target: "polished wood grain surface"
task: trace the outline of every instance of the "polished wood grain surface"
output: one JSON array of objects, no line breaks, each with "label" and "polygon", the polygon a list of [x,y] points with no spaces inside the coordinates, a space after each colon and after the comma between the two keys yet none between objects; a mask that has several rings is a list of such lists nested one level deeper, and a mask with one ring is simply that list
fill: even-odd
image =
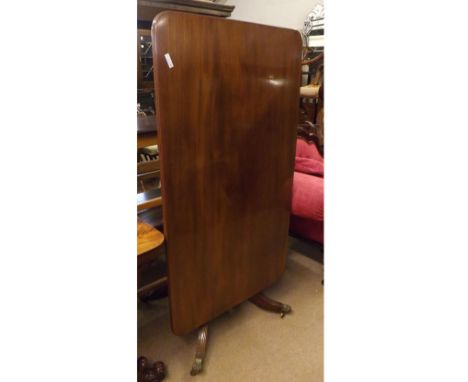
[{"label": "polished wood grain surface", "polygon": [[[153,27],[156,102],[156,113],[160,154],[165,236],[168,265],[172,330],[179,335],[188,333],[276,282],[284,271],[285,263],[295,148],[295,135],[298,113],[300,78],[301,40],[297,31],[205,16],[165,11],[156,17]],[[165,54],[170,56],[173,67],[168,66]]]},{"label": "polished wood grain surface", "polygon": [[162,245],[164,241],[164,235],[159,231],[145,222],[138,220],[137,223],[137,255],[139,256],[156,248]]}]

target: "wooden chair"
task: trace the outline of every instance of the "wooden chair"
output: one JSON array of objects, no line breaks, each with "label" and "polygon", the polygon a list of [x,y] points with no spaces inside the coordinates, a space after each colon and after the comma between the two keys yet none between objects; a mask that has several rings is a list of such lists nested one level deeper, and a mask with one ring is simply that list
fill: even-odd
[{"label": "wooden chair", "polygon": [[324,54],[321,53],[311,59],[307,59],[302,61],[301,65],[306,65],[316,70],[311,74],[313,75],[308,84],[300,87],[301,106],[306,114],[306,119],[314,124],[317,124],[317,117],[322,103],[323,105],[323,62]]},{"label": "wooden chair", "polygon": [[314,98],[318,97],[319,89],[322,84],[323,80],[323,65],[324,53],[321,53],[311,59],[307,59],[302,61],[300,65],[317,66],[315,72],[308,85],[301,86],[300,91],[301,97],[309,97]]},{"label": "wooden chair", "polygon": [[[137,200],[138,211],[142,211],[142,210],[156,207],[161,205],[161,195],[159,178],[160,168],[159,160],[151,160],[137,163],[137,180],[143,192],[138,193]],[[149,180],[153,185],[150,189],[145,185]]]},{"label": "wooden chair", "polygon": [[300,99],[301,112],[299,120],[299,124],[303,126],[306,130],[313,131],[314,140],[323,156],[324,134],[324,127],[323,123],[324,109],[324,85],[323,74],[324,68],[323,63],[324,55],[323,52],[310,59],[302,60],[302,65],[309,65],[310,68],[314,68],[315,71],[311,73],[312,77],[307,85],[300,87]]},{"label": "wooden chair", "polygon": [[[159,159],[150,159],[152,160],[144,161],[141,160],[137,162],[137,179],[139,187],[143,192],[150,188],[160,187],[159,179],[160,169]],[[148,183],[152,183],[152,186],[148,187]]]}]

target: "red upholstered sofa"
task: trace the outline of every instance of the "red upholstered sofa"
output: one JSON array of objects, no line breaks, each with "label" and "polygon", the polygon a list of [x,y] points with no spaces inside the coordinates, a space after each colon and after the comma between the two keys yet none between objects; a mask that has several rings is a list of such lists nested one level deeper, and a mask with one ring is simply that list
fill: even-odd
[{"label": "red upholstered sofa", "polygon": [[290,228],[291,233],[297,236],[323,244],[324,199],[324,164],[323,159],[314,143],[308,143],[302,139],[297,139],[296,150],[295,168],[293,182]]}]

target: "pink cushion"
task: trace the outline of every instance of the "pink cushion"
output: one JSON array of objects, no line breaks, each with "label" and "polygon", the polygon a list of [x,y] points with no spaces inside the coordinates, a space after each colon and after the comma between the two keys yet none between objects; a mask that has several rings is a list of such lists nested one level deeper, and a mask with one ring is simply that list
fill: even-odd
[{"label": "pink cushion", "polygon": [[295,171],[294,173],[292,195],[292,208],[291,213],[296,216],[315,220],[319,221],[323,221],[324,213],[323,201],[324,189],[324,179],[320,177],[310,175]]},{"label": "pink cushion", "polygon": [[323,162],[323,159],[320,154],[315,144],[313,143],[307,143],[305,140],[301,139],[297,139],[296,142],[296,157],[301,157],[315,159],[319,161]]},{"label": "pink cushion", "polygon": [[299,138],[296,144],[295,170],[293,179],[292,202],[290,228],[291,231],[300,236],[307,239],[323,243],[324,198],[324,161],[314,143],[310,144]]},{"label": "pink cushion", "polygon": [[324,173],[324,168],[323,159],[315,145],[316,144],[310,143],[310,144],[305,141],[301,139],[297,139],[296,146],[295,171],[303,173],[323,177]]}]

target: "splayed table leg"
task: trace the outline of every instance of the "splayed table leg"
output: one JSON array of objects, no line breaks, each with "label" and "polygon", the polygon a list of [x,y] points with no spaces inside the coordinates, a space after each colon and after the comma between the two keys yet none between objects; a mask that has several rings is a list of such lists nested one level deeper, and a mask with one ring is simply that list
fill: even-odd
[{"label": "splayed table leg", "polygon": [[195,357],[190,374],[193,376],[198,374],[202,371],[203,363],[206,353],[207,343],[208,325],[204,325],[199,329],[198,334]]},{"label": "splayed table leg", "polygon": [[289,305],[279,302],[268,297],[262,293],[259,293],[248,300],[260,308],[269,311],[275,312],[281,314],[281,318],[283,318],[285,314],[291,312],[291,308]]}]

